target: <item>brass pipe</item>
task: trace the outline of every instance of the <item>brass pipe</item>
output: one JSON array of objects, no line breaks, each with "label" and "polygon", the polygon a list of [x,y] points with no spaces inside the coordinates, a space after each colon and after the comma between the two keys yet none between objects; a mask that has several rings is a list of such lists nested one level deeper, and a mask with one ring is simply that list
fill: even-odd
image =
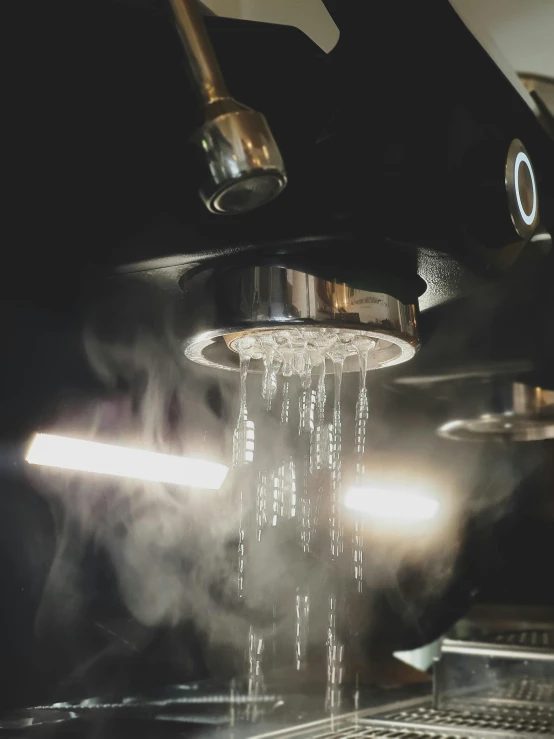
[{"label": "brass pipe", "polygon": [[203,101],[207,105],[221,99],[230,97],[211,42],[207,33],[202,15],[198,6],[198,0],[170,0],[177,25],[193,76]]}]

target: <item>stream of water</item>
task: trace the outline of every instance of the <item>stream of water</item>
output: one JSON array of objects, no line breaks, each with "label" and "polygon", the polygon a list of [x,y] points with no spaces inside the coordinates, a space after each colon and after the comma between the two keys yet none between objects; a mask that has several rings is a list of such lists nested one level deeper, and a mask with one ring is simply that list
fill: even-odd
[{"label": "stream of water", "polygon": [[[308,669],[310,648],[310,626],[313,600],[307,566],[313,555],[322,558],[327,572],[325,582],[327,610],[325,647],[327,684],[325,694],[326,707],[332,714],[340,707],[342,685],[345,673],[344,594],[350,585],[344,583],[342,562],[347,555],[354,589],[362,594],[364,577],[364,534],[362,521],[355,517],[350,544],[345,548],[343,513],[343,439],[341,394],[345,364],[359,367],[359,387],[355,410],[354,435],[355,482],[360,483],[365,473],[366,436],[370,412],[366,379],[368,370],[377,367],[377,342],[360,331],[347,332],[327,329],[294,329],[266,331],[241,337],[233,348],[240,354],[240,395],[238,416],[233,438],[233,466],[237,473],[237,497],[239,506],[238,567],[238,598],[242,600],[247,592],[249,563],[267,530],[293,522],[301,560],[297,569],[294,602],[290,603],[292,630],[291,663],[298,672]],[[253,359],[262,365],[261,395],[265,403],[267,418],[256,418],[256,423],[277,423],[283,438],[297,438],[288,448],[277,449],[273,466],[255,465],[258,458],[269,458],[268,450],[256,450],[256,429],[248,408],[248,377]],[[284,604],[272,604],[273,623],[268,654],[263,631],[251,625],[246,646],[247,680],[249,693],[255,697],[264,691],[266,663],[274,666],[279,657],[279,614]],[[329,399],[325,375],[332,369],[333,387]],[[313,546],[327,538],[327,550],[315,551]]]}]

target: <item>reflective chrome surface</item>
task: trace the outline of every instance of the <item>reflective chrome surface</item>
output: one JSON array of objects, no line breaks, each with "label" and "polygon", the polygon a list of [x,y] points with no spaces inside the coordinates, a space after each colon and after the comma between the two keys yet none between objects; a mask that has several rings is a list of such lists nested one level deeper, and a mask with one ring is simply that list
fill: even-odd
[{"label": "reflective chrome surface", "polygon": [[196,87],[204,105],[205,121],[192,139],[198,147],[204,167],[203,179],[200,189],[200,195],[207,208],[213,213],[233,215],[250,211],[270,201],[285,188],[287,180],[283,160],[264,116],[238,103],[230,96],[205,27],[198,5],[198,0],[170,0],[178,28]]},{"label": "reflective chrome surface", "polygon": [[[198,363],[223,369],[238,370],[238,356],[226,344],[225,337],[236,333],[291,326],[313,326],[365,331],[371,337],[379,340],[377,356],[379,366],[398,364],[412,358],[419,346],[415,306],[403,304],[391,296],[359,290],[340,283],[324,280],[306,273],[275,266],[217,269],[209,274],[200,274],[183,285],[185,312],[193,311],[192,327],[185,329],[193,335],[182,335],[184,353],[190,359]],[[346,371],[358,371],[357,357],[345,365]],[[254,361],[251,368],[257,368]]]},{"label": "reflective chrome surface", "polygon": [[455,640],[447,638],[442,641],[440,659],[435,663],[433,676],[434,688],[434,707],[441,710],[472,714],[479,713],[493,715],[499,709],[506,709],[512,713],[512,729],[524,729],[530,734],[552,735],[554,728],[554,714],[551,709],[554,696],[554,652],[549,644],[531,644],[523,632],[512,633],[513,640],[503,638],[502,633],[488,635],[477,641]]},{"label": "reflective chrome surface", "polygon": [[514,442],[537,441],[554,438],[554,391],[519,383],[511,383],[503,396],[505,408],[491,412],[485,412],[474,418],[452,420],[440,427],[437,432],[441,437],[454,440],[481,441],[510,441]]},{"label": "reflective chrome surface", "polygon": [[539,414],[548,413],[554,419],[554,391],[521,383],[513,383],[512,390],[513,412],[517,414]]},{"label": "reflective chrome surface", "polygon": [[229,111],[206,121],[196,133],[193,139],[201,152],[205,167],[204,177],[200,189],[200,195],[206,206],[213,213],[233,215],[250,211],[268,202],[281,193],[287,182],[283,160],[264,116],[252,110],[240,106],[233,101],[226,101],[225,109]]}]

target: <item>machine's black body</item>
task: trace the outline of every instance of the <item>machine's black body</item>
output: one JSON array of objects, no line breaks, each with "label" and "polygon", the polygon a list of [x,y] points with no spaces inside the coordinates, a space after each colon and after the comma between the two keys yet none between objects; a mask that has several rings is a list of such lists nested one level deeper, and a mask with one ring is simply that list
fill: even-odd
[{"label": "machine's black body", "polygon": [[198,123],[198,106],[190,86],[177,34],[166,2],[103,1],[92,4],[61,2],[3,6],[3,28],[16,41],[9,61],[16,72],[5,101],[10,147],[6,177],[16,201],[7,211],[14,264],[11,285],[17,291],[31,284],[51,296],[71,267],[73,286],[84,269],[132,271],[179,265],[185,268],[211,258],[278,260],[407,297],[416,297],[427,289],[433,305],[466,292],[481,281],[507,269],[530,252],[514,232],[507,209],[497,204],[504,191],[503,158],[513,137],[522,140],[536,166],[544,226],[552,229],[554,145],[530,108],[446,2],[362,4],[351,2],[328,4],[342,32],[338,46],[327,56],[298,30],[208,17],[206,22],[229,87],[238,98],[266,115],[281,149],[290,179],[284,195],[257,212],[235,218],[210,215],[197,196],[198,184],[188,142]]}]

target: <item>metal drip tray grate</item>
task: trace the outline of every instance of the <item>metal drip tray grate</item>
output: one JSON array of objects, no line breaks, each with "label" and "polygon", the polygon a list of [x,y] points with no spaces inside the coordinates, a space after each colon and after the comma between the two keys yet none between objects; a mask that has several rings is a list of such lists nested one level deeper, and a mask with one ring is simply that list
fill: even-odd
[{"label": "metal drip tray grate", "polygon": [[459,711],[453,710],[438,710],[428,707],[420,707],[415,709],[398,712],[381,717],[399,726],[409,725],[413,727],[435,727],[440,731],[441,735],[445,728],[455,730],[456,736],[460,736],[460,732],[468,731],[468,736],[474,736],[484,730],[505,736],[533,735],[554,736],[553,720],[554,716],[551,712],[529,711],[516,711],[494,706],[488,707],[485,712],[482,706],[476,707],[464,703],[464,709]]},{"label": "metal drip tray grate", "polygon": [[375,738],[384,739],[475,739],[471,736],[458,733],[440,732],[429,729],[401,728],[393,725],[387,726],[375,726],[369,721],[360,720],[354,723],[349,723],[333,728],[329,726],[314,733],[293,735],[294,737],[299,736],[308,739],[371,739]]},{"label": "metal drip tray grate", "polygon": [[313,739],[371,739],[375,738],[386,739],[459,739],[463,735],[458,734],[454,735],[433,732],[428,734],[426,731],[415,731],[411,729],[399,729],[394,727],[386,728],[382,728],[357,725],[359,726],[347,726],[337,731],[331,731],[319,734],[313,736]]},{"label": "metal drip tray grate", "polygon": [[492,635],[487,635],[484,639],[488,642],[499,644],[504,644],[516,646],[537,648],[554,649],[554,631],[544,630],[538,630],[526,630],[500,633]]},{"label": "metal drip tray grate", "polygon": [[533,703],[554,706],[554,682],[529,678],[528,679],[512,680],[508,680],[497,686],[489,688],[480,692],[479,698],[488,701],[492,700],[502,702],[507,701],[521,703]]},{"label": "metal drip tray grate", "polygon": [[530,630],[481,635],[481,641],[444,640],[439,661],[435,664],[433,701],[428,698],[414,699],[349,716],[296,732],[293,736],[304,739],[371,739],[375,737],[395,739],[533,739],[537,736],[554,738],[554,630]]},{"label": "metal drip tray grate", "polygon": [[411,700],[385,710],[371,711],[324,721],[317,724],[279,733],[281,737],[289,739],[371,739],[376,738],[393,739],[533,739],[537,736],[554,738],[554,711],[546,710],[523,709],[519,710],[493,705],[484,709],[483,705],[464,704],[460,710],[440,710],[432,708],[429,700]]},{"label": "metal drip tray grate", "polygon": [[469,710],[486,712],[495,708],[509,708],[515,711],[535,711],[538,716],[548,714],[551,722],[554,709],[554,651],[550,644],[551,631],[526,630],[517,632],[489,635],[486,641],[472,642],[445,640],[442,647],[441,658],[434,667],[434,704],[436,708],[459,711]]},{"label": "metal drip tray grate", "polygon": [[517,679],[498,681],[490,685],[448,697],[448,707],[457,710],[463,711],[467,709],[484,711],[489,710],[493,707],[506,708],[515,711],[530,711],[534,713],[549,714],[554,721],[554,682],[547,680],[542,680],[535,678],[521,678]]}]

